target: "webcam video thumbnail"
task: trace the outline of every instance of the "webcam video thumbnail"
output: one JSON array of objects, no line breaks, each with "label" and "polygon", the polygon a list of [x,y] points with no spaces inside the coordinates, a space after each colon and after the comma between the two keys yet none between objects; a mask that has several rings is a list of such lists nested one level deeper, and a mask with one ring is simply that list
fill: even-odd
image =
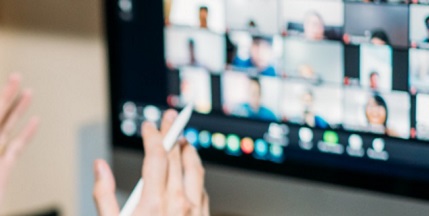
[{"label": "webcam video thumbnail", "polygon": [[310,41],[294,38],[287,38],[284,43],[284,55],[283,62],[285,70],[283,76],[288,77],[300,78],[315,84],[324,83],[332,83],[341,84],[343,80],[344,70],[343,66],[344,62],[344,49],[341,43],[329,41],[318,42]]},{"label": "webcam video thumbnail", "polygon": [[412,89],[410,89],[412,93],[421,92],[429,93],[429,50],[413,49],[412,48],[409,52],[410,63],[409,80],[411,88]]},{"label": "webcam video thumbnail", "polygon": [[396,47],[408,47],[408,12],[408,5],[402,4],[366,4],[351,2],[345,2],[345,31],[344,42],[348,44],[352,44],[371,43],[379,45],[388,45]]},{"label": "webcam video thumbnail", "polygon": [[226,0],[226,17],[227,29],[231,31],[234,30],[247,31],[253,34],[273,35],[278,33],[277,25],[278,21],[278,8],[279,0]]},{"label": "webcam video thumbnail", "polygon": [[392,3],[396,4],[401,3],[408,3],[411,1],[409,0],[346,0],[344,1],[353,2],[357,2],[370,3],[374,3],[378,4],[383,3]]},{"label": "webcam video thumbnail", "polygon": [[310,127],[323,128],[321,129],[337,128],[341,125],[342,119],[342,94],[341,87],[328,85],[313,86],[299,80],[285,80],[282,84],[281,109],[282,120],[293,123],[306,125]]},{"label": "webcam video thumbnail", "polygon": [[425,5],[411,5],[410,8],[410,36],[411,46],[415,48],[422,48],[429,49],[429,6]]},{"label": "webcam video thumbnail", "polygon": [[368,88],[374,91],[388,91],[392,90],[392,51],[391,47],[384,45],[379,45],[365,44],[360,46],[360,83],[362,87]]},{"label": "webcam video thumbnail", "polygon": [[164,18],[166,26],[174,25],[175,26],[183,26],[204,29],[219,33],[224,33],[226,29],[225,24],[225,6],[223,0],[164,0]]},{"label": "webcam video thumbnail", "polygon": [[227,48],[227,63],[229,68],[235,70],[243,71],[255,76],[260,75],[271,76],[275,76],[279,74],[278,67],[282,54],[281,46],[282,48],[282,40],[279,36],[275,36],[253,35],[245,31],[232,31],[227,36],[227,42],[230,48]]},{"label": "webcam video thumbnail", "polygon": [[185,27],[169,27],[165,29],[165,51],[167,66],[170,68],[179,68],[182,66],[188,66],[201,67],[214,72],[219,72],[225,69],[225,38],[223,35],[206,30],[196,29]]},{"label": "webcam video thumbnail", "polygon": [[294,0],[284,0],[282,3],[282,12],[281,17],[280,30],[288,36],[295,36],[304,38],[310,40],[342,40],[344,20],[344,3],[340,0],[335,1],[305,0],[298,1]]},{"label": "webcam video thumbnail", "polygon": [[183,67],[178,70],[170,71],[168,73],[178,73],[178,77],[179,81],[176,92],[173,92],[169,100],[170,105],[175,107],[180,108],[184,107],[191,102],[193,102],[195,111],[206,114],[211,112],[212,108],[212,102],[211,81],[210,72],[203,68],[199,67]]},{"label": "webcam video thumbnail", "polygon": [[395,91],[388,93],[380,93],[371,91],[367,91],[357,88],[346,88],[344,91],[344,128],[348,130],[367,132],[386,135],[394,137],[405,138],[405,139],[410,137],[410,97],[408,93]]},{"label": "webcam video thumbnail", "polygon": [[258,78],[252,77],[244,73],[240,72],[227,71],[222,76],[222,103],[225,114],[253,119],[272,121],[279,121],[279,102],[281,87],[281,80],[278,78],[263,76]]},{"label": "webcam video thumbnail", "polygon": [[417,104],[416,116],[416,120],[417,138],[423,140],[429,140],[429,111],[428,113],[427,109],[429,106],[429,95],[423,94],[418,94],[417,96],[417,100],[416,104]]}]

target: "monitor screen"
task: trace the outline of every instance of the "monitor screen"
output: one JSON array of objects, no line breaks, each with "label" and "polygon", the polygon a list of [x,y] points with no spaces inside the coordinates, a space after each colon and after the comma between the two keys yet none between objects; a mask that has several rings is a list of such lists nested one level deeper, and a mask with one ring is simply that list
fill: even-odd
[{"label": "monitor screen", "polygon": [[425,0],[218,0],[172,0],[156,1],[110,0],[106,2],[106,24],[109,54],[112,135],[114,147],[142,150],[140,125],[144,120],[159,124],[163,111],[169,108],[180,109],[190,103],[194,103],[194,115],[183,133],[189,142],[196,147],[204,160],[230,166],[373,190],[425,199],[429,196],[429,149],[429,1]]}]

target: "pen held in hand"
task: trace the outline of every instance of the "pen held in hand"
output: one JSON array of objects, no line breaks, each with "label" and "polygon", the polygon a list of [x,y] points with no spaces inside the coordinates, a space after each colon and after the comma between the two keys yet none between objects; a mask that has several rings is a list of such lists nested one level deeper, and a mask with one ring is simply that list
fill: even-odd
[{"label": "pen held in hand", "polygon": [[[168,153],[174,147],[177,142],[177,140],[185,127],[189,121],[192,115],[193,108],[193,104],[190,103],[182,110],[172,125],[168,132],[164,138],[163,143],[164,148]],[[141,197],[141,192],[144,186],[143,179],[140,179],[134,189],[124,206],[120,213],[120,216],[131,216],[137,206],[139,201]]]}]

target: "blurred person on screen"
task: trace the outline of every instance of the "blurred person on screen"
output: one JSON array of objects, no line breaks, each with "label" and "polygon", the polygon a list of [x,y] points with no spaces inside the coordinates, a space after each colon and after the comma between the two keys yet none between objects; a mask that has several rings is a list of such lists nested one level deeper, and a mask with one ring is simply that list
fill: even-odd
[{"label": "blurred person on screen", "polygon": [[37,130],[39,122],[38,117],[32,117],[23,128],[17,130],[17,125],[24,115],[31,104],[32,97],[32,91],[29,89],[22,90],[21,83],[21,77],[16,74],[10,76],[7,84],[0,93],[0,207],[1,209],[4,194],[7,187],[7,183],[11,174],[12,170],[15,165],[20,154],[26,147],[33,137]]},{"label": "blurred person on screen", "polygon": [[237,54],[237,47],[232,41],[228,32],[225,34],[226,48],[226,63],[229,65],[233,64],[235,57]]},{"label": "blurred person on screen", "polygon": [[377,45],[390,45],[390,40],[386,32],[382,29],[376,29],[371,32],[371,38],[370,40],[372,44]]},{"label": "blurred person on screen", "polygon": [[380,74],[376,71],[372,71],[369,76],[369,86],[371,89],[375,91],[379,90],[380,84],[379,85],[380,79]]},{"label": "blurred person on screen", "polygon": [[259,28],[255,21],[253,20],[249,20],[248,23],[247,28],[248,26],[248,31],[252,34],[258,34],[260,33]]},{"label": "blurred person on screen", "polygon": [[252,36],[252,43],[250,49],[250,58],[246,59],[241,59],[240,57],[236,56],[233,62],[233,65],[239,68],[249,69],[256,68],[259,75],[272,76],[276,76],[276,71],[272,63],[273,54],[272,45],[273,41],[272,38],[267,37],[263,36]]},{"label": "blurred person on screen", "polygon": [[415,77],[421,81],[429,81],[429,51],[426,51],[421,53],[417,56],[416,61],[417,59],[417,64],[414,70],[410,72],[415,76]]},{"label": "blurred person on screen", "polygon": [[425,19],[425,24],[426,28],[427,36],[423,41],[425,43],[429,43],[429,17],[428,15]]},{"label": "blurred person on screen", "polygon": [[324,21],[322,17],[318,12],[314,11],[309,11],[305,16],[303,25],[304,29],[304,35],[306,39],[313,40],[323,40],[325,37],[325,26]]},{"label": "blurred person on screen", "polygon": [[252,119],[260,119],[270,121],[276,121],[277,119],[276,115],[269,109],[265,107],[261,104],[262,98],[262,91],[261,84],[259,80],[255,78],[250,78],[248,86],[248,102],[241,104],[237,107],[235,107],[231,114],[235,115],[245,117]]},{"label": "blurred person on screen", "polygon": [[303,119],[305,123],[306,124],[311,127],[321,128],[324,129],[329,128],[329,124],[321,117],[320,116],[315,114],[314,109],[314,95],[312,91],[308,90],[302,96],[302,102],[304,106]]},{"label": "blurred person on screen", "polygon": [[319,76],[318,76],[314,70],[314,68],[307,64],[302,64],[304,65],[300,65],[298,69],[299,75],[299,77],[305,80],[311,82],[309,83],[317,84],[321,82],[321,80]]},{"label": "blurred person on screen", "polygon": [[365,106],[365,113],[368,124],[371,130],[387,135],[397,137],[398,135],[396,132],[388,128],[387,124],[388,120],[388,107],[383,97],[378,94],[373,94],[368,100]]},{"label": "blurred person on screen", "polygon": [[201,6],[199,9],[199,23],[200,23],[199,27],[203,29],[208,29],[208,20],[209,10],[207,6]]},{"label": "blurred person on screen", "polygon": [[189,65],[192,66],[201,66],[197,59],[196,54],[196,45],[194,40],[193,39],[189,39],[188,42],[189,59]]}]

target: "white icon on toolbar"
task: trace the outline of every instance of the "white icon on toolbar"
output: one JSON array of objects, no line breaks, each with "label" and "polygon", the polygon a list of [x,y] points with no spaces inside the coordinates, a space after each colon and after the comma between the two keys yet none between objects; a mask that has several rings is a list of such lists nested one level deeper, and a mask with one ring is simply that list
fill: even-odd
[{"label": "white icon on toolbar", "polygon": [[125,134],[127,136],[131,136],[135,135],[137,131],[137,127],[136,123],[132,120],[126,119],[128,120],[124,120],[121,124],[121,129],[124,135]]},{"label": "white icon on toolbar", "polygon": [[118,5],[122,12],[128,13],[132,11],[133,6],[131,0],[119,0]]},{"label": "white icon on toolbar", "polygon": [[351,156],[356,157],[363,157],[365,153],[364,149],[363,148],[363,141],[362,137],[356,134],[351,134],[348,140],[349,143],[347,147],[346,148],[347,153]]},{"label": "white icon on toolbar", "polygon": [[135,104],[136,103],[130,102],[126,102],[125,104],[124,102],[123,108],[123,112],[125,117],[128,118],[135,118],[137,114],[137,108]]},{"label": "white icon on toolbar", "polygon": [[268,130],[270,136],[274,138],[281,138],[289,133],[289,128],[285,125],[278,124],[272,123],[271,123]]},{"label": "white icon on toolbar", "polygon": [[299,131],[299,137],[302,142],[309,143],[313,141],[313,135],[314,137],[312,130],[309,128],[301,128]]},{"label": "white icon on toolbar", "polygon": [[147,120],[152,122],[156,122],[160,120],[161,116],[161,112],[160,109],[155,106],[149,105],[150,106],[146,106],[143,111],[144,117]]},{"label": "white icon on toolbar", "polygon": [[383,160],[385,161],[389,159],[389,155],[387,151],[385,149],[385,143],[384,139],[380,138],[377,138],[373,140],[372,144],[372,148],[369,148],[367,151],[368,157],[372,159],[379,160]]},{"label": "white icon on toolbar", "polygon": [[372,146],[375,151],[379,153],[384,151],[385,145],[384,140],[380,138],[376,138],[378,139],[374,139]]},{"label": "white icon on toolbar", "polygon": [[361,137],[361,136],[354,134],[352,134],[349,138],[349,146],[354,150],[358,150],[362,149],[363,145],[363,141]]}]

